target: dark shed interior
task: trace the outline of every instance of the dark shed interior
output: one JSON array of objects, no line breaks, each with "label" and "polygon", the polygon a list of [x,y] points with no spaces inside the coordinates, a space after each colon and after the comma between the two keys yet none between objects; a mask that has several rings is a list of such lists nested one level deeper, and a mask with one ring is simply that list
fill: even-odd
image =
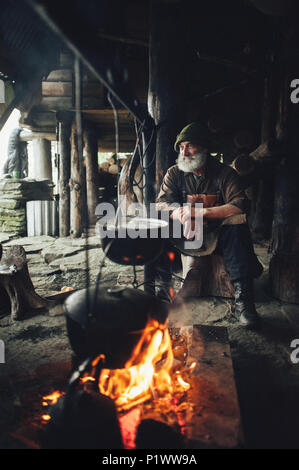
[{"label": "dark shed interior", "polygon": [[[12,297],[5,288],[3,265],[11,266],[6,257],[0,261],[1,312],[0,339],[4,341],[6,362],[0,360],[1,388],[0,418],[4,431],[0,441],[0,448],[40,448],[25,426],[33,412],[24,397],[36,384],[44,379],[44,388],[61,385],[74,365],[68,366],[73,355],[61,303],[70,294],[63,286],[77,290],[97,283],[100,264],[102,285],[111,289],[121,284],[147,290],[146,282],[151,276],[150,267],[116,264],[107,259],[103,265],[103,252],[96,235],[96,208],[100,202],[112,202],[116,207],[119,195],[147,204],[154,202],[167,169],[176,162],[175,137],[190,122],[203,122],[214,137],[213,157],[236,170],[244,182],[251,205],[248,221],[256,252],[265,270],[256,283],[256,303],[263,322],[259,331],[245,331],[233,320],[231,296],[195,296],[172,310],[168,317],[171,329],[200,324],[205,327],[226,329],[227,335],[219,343],[229,345],[232,367],[238,398],[243,436],[237,444],[193,443],[194,448],[298,448],[298,410],[299,369],[296,352],[299,323],[299,212],[297,193],[299,170],[299,97],[299,47],[298,6],[296,0],[211,0],[207,2],[191,0],[23,0],[6,0],[0,10],[0,78],[11,94],[0,106],[0,132],[15,108],[20,111],[20,142],[32,143],[36,179],[52,182],[57,174],[52,196],[45,195],[49,187],[34,187],[45,196],[32,199],[55,200],[55,226],[52,233],[32,233],[22,225],[23,232],[11,231],[1,214],[4,207],[0,201],[0,239],[4,252],[21,244],[25,249],[14,252],[23,274],[19,286],[25,306],[22,318],[9,319],[10,307]],[[1,200],[7,200],[7,180],[1,176]],[[178,262],[176,282],[180,282],[181,266]],[[26,209],[19,202],[12,210]],[[108,155],[103,166],[99,156]],[[38,174],[36,161],[42,161]],[[106,411],[111,404],[100,404]],[[30,375],[30,383],[23,380]]]}]

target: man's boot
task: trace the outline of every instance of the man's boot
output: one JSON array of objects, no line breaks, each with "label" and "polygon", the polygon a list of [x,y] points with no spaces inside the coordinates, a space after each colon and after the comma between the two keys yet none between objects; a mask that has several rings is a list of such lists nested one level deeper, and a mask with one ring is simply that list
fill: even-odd
[{"label": "man's boot", "polygon": [[259,320],[255,307],[254,303],[253,284],[253,279],[249,278],[243,278],[233,282],[235,290],[235,314],[243,326],[251,327],[256,326]]}]

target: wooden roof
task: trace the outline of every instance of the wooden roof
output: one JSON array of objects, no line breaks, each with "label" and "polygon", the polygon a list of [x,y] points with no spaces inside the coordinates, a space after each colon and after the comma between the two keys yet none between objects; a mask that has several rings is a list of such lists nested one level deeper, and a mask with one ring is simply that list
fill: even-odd
[{"label": "wooden roof", "polygon": [[[56,111],[74,111],[74,100],[73,45],[95,70],[100,71],[107,83],[118,83],[119,91],[127,90],[132,98],[136,97],[142,106],[146,106],[149,82],[149,26],[151,22],[150,2],[146,0],[112,0],[44,1],[45,10],[54,23],[54,29],[46,24],[38,14],[39,3],[34,0],[19,1],[7,0],[0,13],[0,71],[8,74],[8,78],[15,81],[15,89],[20,98],[17,103],[22,112],[22,124],[36,131],[55,132]],[[169,6],[169,13],[180,7],[182,14],[178,35],[184,35],[188,46],[183,57],[178,57],[178,67],[186,67],[186,87],[190,87],[189,100],[195,110],[204,111],[208,105],[211,120],[222,110],[235,112],[235,122],[239,122],[241,114],[248,122],[258,110],[257,89],[266,72],[271,66],[271,54],[279,55],[282,62],[288,57],[281,47],[281,36],[288,28],[289,17],[284,16],[295,2],[275,0],[275,15],[263,12],[272,8],[269,2],[258,0],[243,2],[232,0],[228,2],[211,1],[204,5],[199,1],[161,0]],[[107,88],[83,63],[83,115],[85,120],[97,128],[103,150],[114,149],[115,133],[113,111],[107,99]],[[132,115],[121,103],[118,107],[121,143],[124,152],[132,151],[135,144],[135,127]],[[283,12],[276,9],[283,4]]]}]

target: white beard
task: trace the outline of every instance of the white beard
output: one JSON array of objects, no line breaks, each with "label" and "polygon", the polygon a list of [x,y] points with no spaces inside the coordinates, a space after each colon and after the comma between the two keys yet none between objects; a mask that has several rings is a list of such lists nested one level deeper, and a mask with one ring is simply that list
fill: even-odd
[{"label": "white beard", "polygon": [[188,173],[201,168],[204,166],[207,158],[208,153],[206,152],[200,152],[195,154],[191,157],[184,157],[183,155],[179,154],[177,161],[178,167],[181,171]]}]

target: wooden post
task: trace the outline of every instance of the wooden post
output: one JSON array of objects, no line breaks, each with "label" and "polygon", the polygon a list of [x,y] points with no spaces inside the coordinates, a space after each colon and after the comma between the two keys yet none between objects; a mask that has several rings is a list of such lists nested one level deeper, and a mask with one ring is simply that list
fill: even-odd
[{"label": "wooden post", "polygon": [[[269,156],[258,162],[257,171],[259,177],[256,194],[252,205],[255,209],[251,217],[251,227],[253,231],[254,239],[269,239],[271,236],[271,231],[273,215],[274,187],[274,161],[270,156]],[[272,142],[276,139],[276,133],[275,129],[278,115],[279,93],[279,75],[277,70],[271,68],[264,82],[264,93],[262,111],[261,136],[261,144]]]},{"label": "wooden post", "polygon": [[57,117],[59,124],[59,150],[60,154],[59,165],[59,237],[67,237],[70,233],[70,189],[69,185],[70,175],[70,157],[71,153],[70,146],[70,142],[71,120],[72,116],[68,113],[60,113]]},{"label": "wooden post", "polygon": [[185,96],[188,85],[184,71],[184,67],[180,66],[180,57],[186,59],[187,46],[184,42],[184,34],[179,34],[182,11],[180,4],[161,1],[152,1],[150,16],[149,69],[149,92],[148,99],[149,111],[157,126],[156,155],[156,191],[160,186],[163,178],[168,168],[174,163],[177,156],[174,150],[174,144],[176,136],[183,127],[188,124],[183,117],[187,115]]},{"label": "wooden post", "polygon": [[96,207],[98,203],[98,148],[97,135],[95,130],[91,129],[86,129],[84,132],[85,161],[86,165],[86,187],[87,197],[88,219],[89,226],[91,225],[95,225],[96,221],[96,217],[95,213]]},{"label": "wooden post", "polygon": [[73,238],[78,238],[82,235],[83,231],[83,193],[84,177],[80,168],[79,154],[78,145],[78,138],[76,125],[75,122],[72,126],[71,135],[71,165],[70,188],[70,233]]},{"label": "wooden post", "polygon": [[288,72],[285,75],[282,87],[282,92],[279,121],[279,131],[281,132],[285,148],[284,153],[276,167],[274,210],[274,214],[272,230],[272,248],[273,256],[270,262],[269,271],[270,283],[273,296],[278,299],[286,302],[299,303],[299,200],[297,195],[298,191],[299,168],[298,153],[298,111],[296,105],[290,102],[289,92],[290,88],[289,86],[292,79],[297,74]]},{"label": "wooden post", "polygon": [[277,73],[275,70],[270,70],[267,76],[264,80],[264,94],[262,108],[262,116],[261,137],[261,141],[265,142],[272,139],[275,139],[275,127],[277,118],[278,108],[279,90],[278,86]]}]

